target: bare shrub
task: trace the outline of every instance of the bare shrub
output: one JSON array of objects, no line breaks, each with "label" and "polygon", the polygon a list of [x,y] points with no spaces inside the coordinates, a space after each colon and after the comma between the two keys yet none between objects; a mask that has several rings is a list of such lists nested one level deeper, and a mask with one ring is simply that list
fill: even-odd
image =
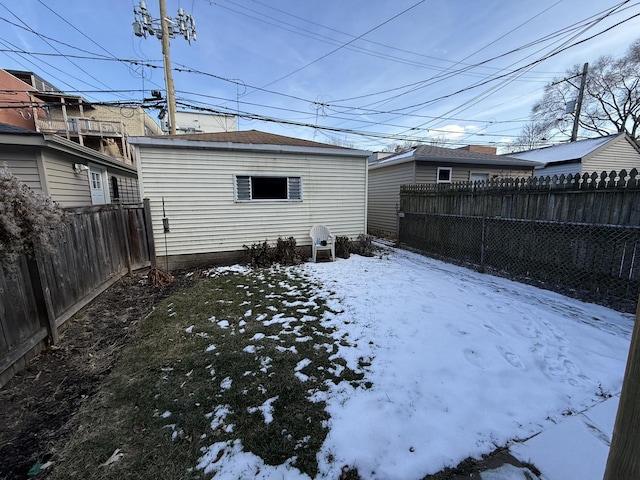
[{"label": "bare shrub", "polygon": [[376,248],[372,245],[373,236],[364,234],[359,234],[356,240],[351,242],[351,247],[350,252],[359,255],[367,257],[371,257],[375,255]]},{"label": "bare shrub", "polygon": [[296,246],[296,241],[294,237],[290,237],[287,239],[278,238],[277,242],[275,246],[270,246],[267,241],[260,243],[252,244],[251,246],[243,245],[249,254],[251,266],[261,268],[270,266],[277,263],[283,265],[297,265],[303,262],[303,258],[301,252]]},{"label": "bare shrub", "polygon": [[64,212],[50,197],[35,192],[11,173],[5,164],[0,170],[0,265],[7,267],[13,265],[19,255],[23,254],[29,257],[34,257],[37,248],[50,252],[54,247],[50,237],[54,230],[65,218]]},{"label": "bare shrub", "polygon": [[335,253],[336,257],[347,259],[350,257],[351,249],[351,243],[350,239],[346,236],[338,236],[335,240]]}]

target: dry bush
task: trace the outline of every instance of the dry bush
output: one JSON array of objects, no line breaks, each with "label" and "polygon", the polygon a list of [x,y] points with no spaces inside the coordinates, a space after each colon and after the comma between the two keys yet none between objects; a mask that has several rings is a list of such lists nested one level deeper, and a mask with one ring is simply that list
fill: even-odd
[{"label": "dry bush", "polygon": [[338,236],[335,240],[335,253],[336,257],[347,259],[350,257],[351,249],[351,243],[350,239],[346,236]]},{"label": "dry bush", "polygon": [[249,254],[251,266],[260,268],[264,267],[268,267],[274,264],[289,265],[297,265],[303,262],[303,257],[300,251],[296,246],[296,241],[293,236],[286,239],[278,238],[276,246],[270,246],[267,241],[260,243],[253,244],[250,246],[243,245]]},{"label": "dry bush", "polygon": [[19,255],[24,254],[32,258],[38,248],[48,252],[52,250],[51,234],[58,225],[64,221],[64,211],[48,196],[36,193],[14,176],[5,164],[0,170],[0,265],[9,266],[13,264]]},{"label": "dry bush", "polygon": [[161,287],[167,284],[172,283],[175,279],[171,274],[162,270],[156,268],[152,268],[148,276],[148,280],[151,285],[155,287]]},{"label": "dry bush", "polygon": [[373,236],[364,234],[359,234],[356,240],[351,242],[351,247],[350,251],[355,254],[367,257],[371,257],[375,255],[376,249],[372,244]]}]

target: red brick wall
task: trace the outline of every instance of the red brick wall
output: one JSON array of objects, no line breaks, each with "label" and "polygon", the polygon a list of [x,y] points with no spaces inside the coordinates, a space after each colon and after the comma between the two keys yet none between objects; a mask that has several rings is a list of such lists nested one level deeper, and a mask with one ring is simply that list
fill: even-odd
[{"label": "red brick wall", "polygon": [[494,155],[498,152],[496,147],[488,146],[472,145],[468,145],[463,147],[459,147],[459,149],[477,153],[489,154]]},{"label": "red brick wall", "polygon": [[33,117],[33,111],[30,106],[30,96],[25,92],[34,90],[33,88],[0,68],[0,122],[3,123],[28,129],[35,130],[35,123]]}]

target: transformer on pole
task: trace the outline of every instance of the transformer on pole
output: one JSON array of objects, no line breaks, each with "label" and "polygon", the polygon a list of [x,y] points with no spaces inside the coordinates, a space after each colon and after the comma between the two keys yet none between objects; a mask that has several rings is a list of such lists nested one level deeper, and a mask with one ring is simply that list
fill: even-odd
[{"label": "transformer on pole", "polygon": [[168,119],[170,134],[176,134],[176,108],[175,89],[172,76],[169,39],[181,34],[189,43],[196,40],[195,19],[189,14],[185,14],[182,8],[178,8],[178,15],[174,18],[167,16],[165,0],[159,0],[160,18],[153,18],[147,9],[146,3],[140,0],[139,5],[134,8],[134,14],[133,31],[136,36],[142,37],[153,36],[161,40],[162,44],[163,61],[167,102]]}]

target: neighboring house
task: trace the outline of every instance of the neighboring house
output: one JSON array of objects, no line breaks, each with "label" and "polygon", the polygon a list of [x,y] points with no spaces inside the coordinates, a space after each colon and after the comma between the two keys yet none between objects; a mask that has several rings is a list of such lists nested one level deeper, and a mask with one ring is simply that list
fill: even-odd
[{"label": "neighboring house", "polygon": [[[4,70],[0,69],[0,108],[0,123],[11,125],[35,131],[35,125],[34,114],[39,115],[43,120],[45,117],[44,106],[44,102],[38,100],[31,96],[31,94],[37,92],[36,88],[14,76]],[[34,109],[34,103],[37,108]]]},{"label": "neighboring house", "polygon": [[211,133],[237,131],[237,117],[233,115],[211,114],[195,112],[176,111],[176,129],[178,133]]},{"label": "neighboring house", "polygon": [[607,172],[614,170],[618,172],[623,169],[629,171],[634,168],[640,170],[640,150],[633,140],[625,133],[604,136],[521,152],[507,154],[512,157],[540,162],[540,166],[536,167],[535,175],[540,176],[582,173]]},{"label": "neighboring house", "polygon": [[[252,130],[220,133],[131,138],[138,160],[138,171],[142,197],[150,199],[152,220],[157,256],[169,258],[157,261],[162,267],[167,259],[171,268],[204,263],[226,263],[246,259],[245,247],[266,241],[273,245],[278,238],[294,237],[299,245],[310,251],[311,241],[308,230],[315,224],[323,224],[329,227],[334,235],[354,238],[366,231],[367,157],[372,153]],[[165,213],[170,231],[165,234],[162,220]]]},{"label": "neighboring house", "polygon": [[484,181],[497,178],[528,177],[532,175],[536,163],[531,161],[495,155],[495,149],[490,147],[471,146],[458,149],[452,149],[426,145],[422,145],[405,152],[370,161],[368,177],[368,232],[372,234],[397,238],[397,217],[400,200],[399,194],[401,185],[419,183],[435,184],[440,183],[444,184],[467,181]]},{"label": "neighboring house", "polygon": [[3,90],[0,94],[0,106],[13,106],[1,119],[5,123],[33,130],[47,134],[57,134],[79,144],[134,165],[135,161],[132,150],[127,141],[127,136],[162,135],[161,127],[140,107],[111,106],[94,104],[77,95],[66,94],[32,72],[9,70],[0,70],[0,85]]},{"label": "neighboring house", "polygon": [[140,201],[136,168],[116,159],[56,135],[48,135],[10,125],[0,123],[0,166],[7,165],[11,172],[34,191],[46,194],[63,207],[73,207],[111,203],[118,201],[124,203],[136,203]]}]

